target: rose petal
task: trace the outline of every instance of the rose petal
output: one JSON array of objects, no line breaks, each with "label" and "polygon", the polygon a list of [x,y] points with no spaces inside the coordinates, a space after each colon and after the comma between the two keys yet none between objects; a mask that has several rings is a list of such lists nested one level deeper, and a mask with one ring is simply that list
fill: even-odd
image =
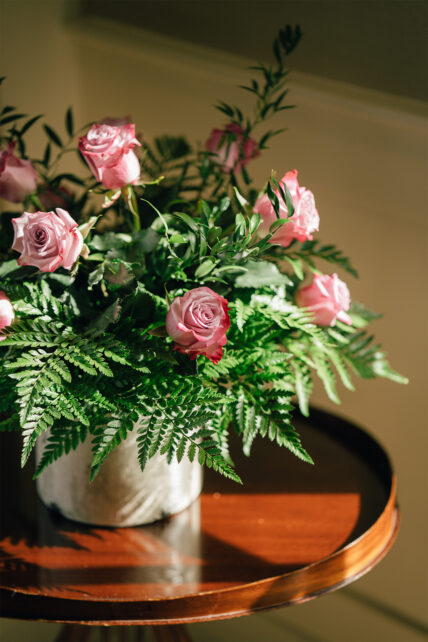
[{"label": "rose petal", "polygon": [[194,358],[199,354],[204,354],[216,364],[221,357],[222,353],[222,347],[226,342],[226,333],[230,325],[227,301],[209,288],[203,286],[189,291],[182,297],[175,297],[167,314],[166,325],[167,332],[175,342],[175,349]]}]

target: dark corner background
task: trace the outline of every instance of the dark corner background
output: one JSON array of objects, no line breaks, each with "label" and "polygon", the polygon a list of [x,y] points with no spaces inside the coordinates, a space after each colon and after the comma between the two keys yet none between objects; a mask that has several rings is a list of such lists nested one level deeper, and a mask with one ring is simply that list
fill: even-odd
[{"label": "dark corner background", "polygon": [[341,81],[413,99],[428,100],[428,2],[424,0],[80,0],[80,15],[112,19],[122,24],[145,29],[179,39],[254,59],[264,59],[271,48],[272,35],[284,24],[301,24],[305,37],[305,46],[299,47],[293,55],[293,69],[333,80]]}]

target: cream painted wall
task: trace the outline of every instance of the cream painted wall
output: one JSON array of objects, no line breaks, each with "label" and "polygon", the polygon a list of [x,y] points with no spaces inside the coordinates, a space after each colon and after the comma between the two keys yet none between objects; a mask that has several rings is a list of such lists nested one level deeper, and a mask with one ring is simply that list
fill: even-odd
[{"label": "cream painted wall", "polygon": [[[396,368],[410,377],[411,385],[403,388],[387,381],[358,382],[355,394],[342,390],[342,407],[333,409],[373,431],[389,451],[398,473],[402,523],[398,540],[383,563],[355,585],[356,589],[420,621],[424,620],[428,594],[426,557],[427,527],[426,504],[427,410],[426,259],[426,218],[427,122],[421,105],[333,82],[321,82],[309,76],[295,75],[292,99],[299,107],[276,119],[273,126],[290,128],[253,165],[255,178],[262,183],[274,167],[280,174],[296,166],[302,180],[315,194],[321,218],[320,238],[337,243],[353,260],[360,272],[360,281],[348,280],[352,296],[385,315],[375,328]],[[63,24],[63,2],[2,0],[2,73],[8,76],[3,99],[31,113],[45,112],[51,124],[60,128],[66,107],[73,103],[78,121],[83,123],[109,115],[131,114],[146,139],[165,132],[186,134],[193,141],[205,141],[211,127],[222,123],[222,116],[211,107],[220,98],[247,106],[250,97],[235,87],[247,79],[249,61],[108,24],[94,22]],[[325,605],[324,615],[336,618],[337,596],[331,596],[302,608],[313,614],[315,631],[323,640],[351,641],[352,617],[361,620],[361,615],[348,615],[340,597],[343,610],[343,636],[324,625],[319,606]],[[284,610],[284,620],[305,622],[304,611],[299,608]],[[394,638],[381,627],[364,640],[376,642]],[[318,388],[314,398],[320,406],[331,408]],[[41,144],[36,132],[31,139],[35,149]]]}]

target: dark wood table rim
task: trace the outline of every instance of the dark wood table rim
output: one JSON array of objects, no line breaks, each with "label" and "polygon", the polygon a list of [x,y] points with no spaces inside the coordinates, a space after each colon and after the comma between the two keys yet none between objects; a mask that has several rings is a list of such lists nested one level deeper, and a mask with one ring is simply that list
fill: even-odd
[{"label": "dark wood table rim", "polygon": [[396,502],[396,480],[388,456],[378,442],[364,430],[345,420],[319,410],[311,410],[311,421],[315,420],[318,428],[360,454],[373,469],[385,488],[386,502],[373,524],[358,537],[324,558],[292,571],[259,580],[220,589],[187,594],[182,596],[139,600],[112,600],[80,599],[45,596],[23,589],[16,590],[4,585],[0,578],[0,596],[1,612],[4,617],[95,625],[150,625],[179,624],[233,618],[272,608],[301,603],[349,584],[369,571],[385,556],[395,539],[399,524],[399,512]]}]

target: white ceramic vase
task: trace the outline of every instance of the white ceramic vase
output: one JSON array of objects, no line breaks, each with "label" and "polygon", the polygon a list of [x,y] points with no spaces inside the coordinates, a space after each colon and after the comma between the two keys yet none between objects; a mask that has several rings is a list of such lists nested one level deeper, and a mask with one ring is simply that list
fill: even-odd
[{"label": "white ceramic vase", "polygon": [[[59,511],[63,516],[76,521],[97,525],[119,527],[147,524],[185,509],[199,496],[202,486],[202,469],[197,461],[191,462],[185,458],[179,463],[175,460],[169,465],[164,455],[157,455],[149,459],[142,473],[137,458],[137,430],[128,434],[127,438],[109,454],[94,481],[90,483],[89,476],[92,456],[90,439],[79,445],[76,450],[60,458],[44,470],[37,480],[37,488],[39,496],[46,505]],[[36,462],[40,461],[49,433],[45,432],[39,438],[36,445]]]}]

